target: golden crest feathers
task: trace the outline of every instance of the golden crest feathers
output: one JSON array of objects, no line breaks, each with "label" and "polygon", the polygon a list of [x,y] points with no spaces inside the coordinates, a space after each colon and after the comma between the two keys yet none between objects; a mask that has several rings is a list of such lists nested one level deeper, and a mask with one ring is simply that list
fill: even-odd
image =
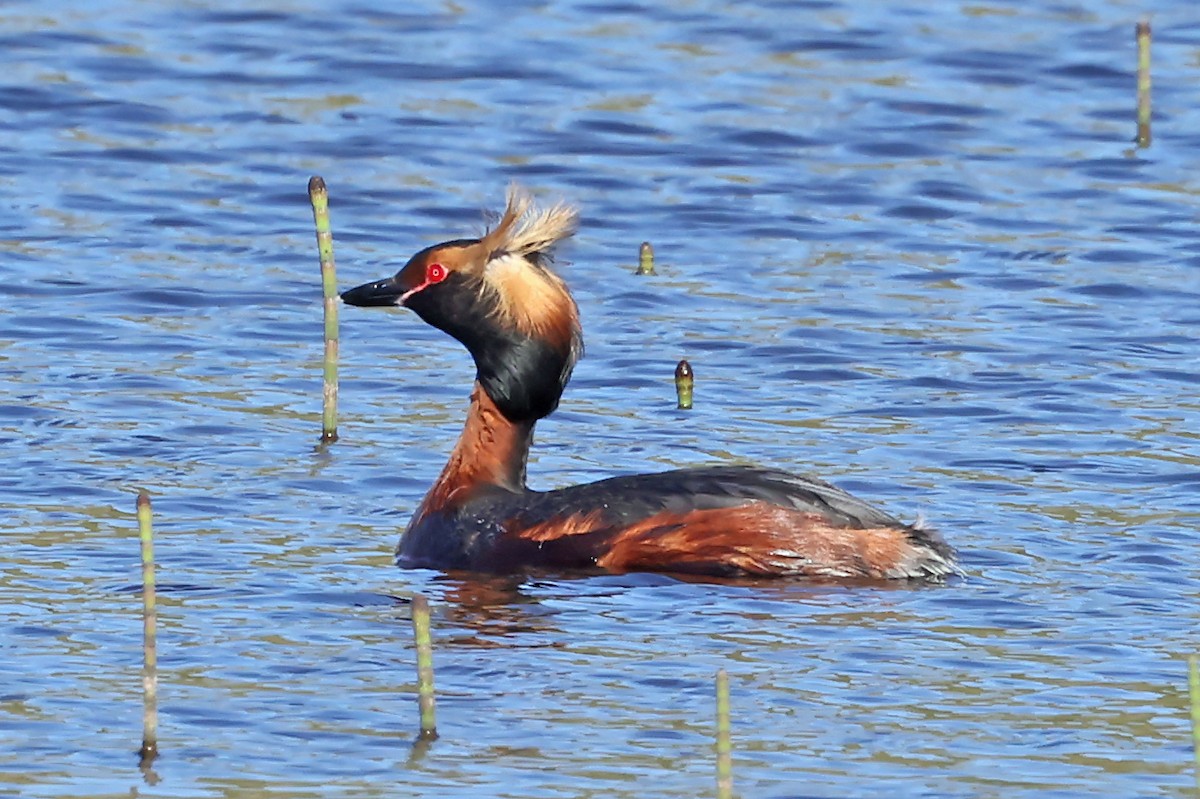
[{"label": "golden crest feathers", "polygon": [[485,234],[481,241],[487,254],[487,260],[509,254],[525,257],[547,255],[556,243],[573,235],[578,223],[578,210],[562,202],[540,209],[536,207],[530,194],[520,186],[513,184],[508,188],[506,209],[496,226]]},{"label": "golden crest feathers", "polygon": [[473,272],[481,278],[481,290],[489,295],[497,316],[524,333],[547,341],[572,353],[571,363],[582,349],[577,307],[563,280],[548,268],[553,246],[574,234],[578,221],[578,210],[561,201],[544,208],[537,207],[528,192],[514,184],[508,188],[506,208],[496,225],[482,236],[469,250],[475,252]]}]

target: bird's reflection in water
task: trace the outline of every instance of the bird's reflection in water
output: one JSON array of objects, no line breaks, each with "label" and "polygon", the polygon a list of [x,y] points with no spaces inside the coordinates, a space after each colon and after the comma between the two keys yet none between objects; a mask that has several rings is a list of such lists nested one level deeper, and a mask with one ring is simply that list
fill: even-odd
[{"label": "bird's reflection in water", "polygon": [[[894,604],[885,597],[915,590],[945,590],[945,586],[921,581],[870,580],[794,580],[767,578],[729,578],[651,573],[608,574],[527,571],[519,574],[489,575],[461,571],[433,575],[412,588],[415,593],[424,593],[430,600],[441,643],[482,647],[563,647],[570,643],[558,620],[565,614],[580,612],[591,602],[593,612],[613,610],[611,598],[647,592],[666,616],[681,613],[710,613],[718,606],[761,623],[762,603],[778,602],[793,605],[808,605],[825,613],[845,610],[848,595],[853,595],[858,613],[887,613]],[[405,606],[405,620],[412,594],[398,593],[390,598]],[[754,610],[737,606],[740,599],[754,604]],[[630,595],[630,608],[642,601]],[[873,599],[859,607],[867,596]]]}]

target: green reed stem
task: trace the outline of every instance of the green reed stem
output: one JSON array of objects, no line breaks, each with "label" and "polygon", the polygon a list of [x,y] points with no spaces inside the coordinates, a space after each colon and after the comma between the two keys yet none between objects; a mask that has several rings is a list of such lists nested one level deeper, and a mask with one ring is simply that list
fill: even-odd
[{"label": "green reed stem", "polygon": [[1195,776],[1198,792],[1200,792],[1200,658],[1196,654],[1188,657],[1188,678],[1190,702],[1190,713],[1194,751],[1195,769]]},{"label": "green reed stem", "polygon": [[729,681],[726,671],[722,668],[716,672],[716,752],[717,758],[716,773],[717,799],[730,799],[733,795],[731,730],[730,713]]},{"label": "green reed stem", "polygon": [[309,180],[308,189],[313,211],[320,262],[324,302],[324,338],[322,442],[337,441],[338,359],[339,342],[338,325],[338,297],[332,235],[328,211],[328,198],[327,187],[322,177],[314,176]]},{"label": "green reed stem", "polygon": [[644,242],[640,245],[639,252],[639,264],[635,274],[640,275],[655,275],[654,255],[654,251],[650,242]]},{"label": "green reed stem", "polygon": [[1137,126],[1136,145],[1142,149],[1151,145],[1151,88],[1150,59],[1151,27],[1148,19],[1143,19],[1136,24],[1137,60]]},{"label": "green reed stem", "polygon": [[147,492],[143,488],[138,494],[136,503],[141,549],[143,592],[143,688],[144,700],[143,723],[143,738],[140,754],[142,765],[146,765],[157,756],[158,748],[156,618],[156,601],[151,500]]},{"label": "green reed stem", "polygon": [[418,594],[413,596],[411,609],[417,659],[418,696],[420,719],[420,728],[419,739],[436,739],[438,735],[436,728],[436,704],[434,694],[434,669],[432,659],[432,646],[429,603],[426,597]]},{"label": "green reed stem", "polygon": [[685,358],[678,363],[675,372],[675,384],[679,409],[691,409],[693,404],[694,374],[689,362]]}]

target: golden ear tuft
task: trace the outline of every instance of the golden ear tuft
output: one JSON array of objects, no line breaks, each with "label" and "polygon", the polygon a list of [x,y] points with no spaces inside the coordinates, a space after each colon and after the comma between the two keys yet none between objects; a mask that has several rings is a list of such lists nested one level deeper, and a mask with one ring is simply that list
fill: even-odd
[{"label": "golden ear tuft", "polygon": [[553,246],[560,241],[569,237],[575,232],[578,222],[578,210],[562,201],[543,209],[536,208],[528,192],[514,183],[508,189],[506,208],[499,222],[481,240],[488,261],[510,254],[539,261],[539,255],[548,257]]},{"label": "golden ear tuft", "polygon": [[574,234],[578,220],[578,210],[562,202],[543,209],[537,208],[529,194],[513,184],[508,191],[506,208],[498,223],[476,243],[470,246],[475,273],[481,280],[481,298],[493,304],[495,316],[524,334],[544,340],[569,353],[572,365],[581,350],[581,336],[576,305],[562,279],[548,268],[552,246]]}]

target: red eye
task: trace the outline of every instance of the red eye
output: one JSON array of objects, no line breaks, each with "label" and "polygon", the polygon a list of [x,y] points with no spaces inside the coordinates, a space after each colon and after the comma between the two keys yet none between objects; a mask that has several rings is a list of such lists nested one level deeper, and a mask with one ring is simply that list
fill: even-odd
[{"label": "red eye", "polygon": [[427,266],[426,275],[426,282],[430,284],[435,284],[444,281],[448,275],[448,270],[441,263],[432,263]]}]

